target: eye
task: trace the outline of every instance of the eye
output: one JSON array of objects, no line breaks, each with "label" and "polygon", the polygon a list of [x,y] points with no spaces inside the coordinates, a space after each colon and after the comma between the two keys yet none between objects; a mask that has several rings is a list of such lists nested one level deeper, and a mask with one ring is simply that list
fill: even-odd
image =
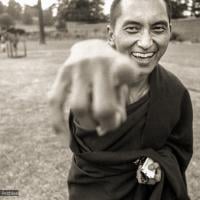
[{"label": "eye", "polygon": [[128,26],[124,28],[125,31],[129,33],[138,33],[139,31],[139,27],[137,26]]},{"label": "eye", "polygon": [[153,27],[153,29],[152,29],[154,33],[160,34],[164,32],[165,32],[166,28],[167,27],[160,25],[156,25],[158,26]]}]

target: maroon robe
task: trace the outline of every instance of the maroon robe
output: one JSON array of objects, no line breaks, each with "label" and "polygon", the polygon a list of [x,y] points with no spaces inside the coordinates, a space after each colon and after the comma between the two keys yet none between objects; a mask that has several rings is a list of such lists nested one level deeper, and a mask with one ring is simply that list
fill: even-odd
[{"label": "maroon robe", "polygon": [[[75,125],[72,113],[69,119],[71,134],[71,142],[70,147],[74,154],[68,180],[69,188],[69,200],[79,200],[83,199],[90,200],[177,200],[188,200],[185,172],[191,158],[193,149],[192,122],[192,110],[191,101],[187,90],[175,76],[160,66],[157,66],[151,74],[149,78],[150,86],[150,92],[139,101],[127,107],[128,119],[122,126],[102,137],[98,137],[95,131],[85,131]],[[137,166],[134,161],[143,156],[149,157],[160,164],[162,171],[162,177],[160,182],[153,186],[147,185],[142,185],[137,182],[136,175]]]}]

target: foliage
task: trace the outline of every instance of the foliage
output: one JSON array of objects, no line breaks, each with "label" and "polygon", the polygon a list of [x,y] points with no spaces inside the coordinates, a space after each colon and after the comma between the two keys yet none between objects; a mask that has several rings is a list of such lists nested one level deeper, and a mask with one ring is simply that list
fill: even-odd
[{"label": "foliage", "polygon": [[59,11],[61,12],[60,17],[63,18],[68,21],[72,21],[87,22],[93,23],[105,21],[106,18],[104,14],[103,13],[103,9],[104,1],[100,0],[73,0],[69,1],[63,0],[65,1],[62,1],[59,7]]},{"label": "foliage", "polygon": [[52,13],[52,9],[50,8],[48,9],[43,11],[44,23],[44,25],[49,26],[53,25],[54,23],[53,14]]},{"label": "foliage", "polygon": [[36,16],[37,16],[37,9],[34,7],[26,5],[24,8],[24,10],[22,18],[22,22],[27,25],[32,25],[33,23],[33,17]]},{"label": "foliage", "polygon": [[34,6],[25,5],[24,9],[24,13],[28,13],[33,17],[38,17],[38,10],[37,6],[38,5]]},{"label": "foliage", "polygon": [[187,17],[183,15],[186,10],[186,14],[188,10],[189,14],[189,15],[193,16],[200,17],[200,0],[183,1],[179,0],[171,0],[172,8],[172,18],[176,18]]},{"label": "foliage", "polygon": [[90,8],[89,6],[90,11],[89,9],[90,13],[90,22],[94,22],[105,21],[106,18],[104,14],[103,15],[103,11],[104,1],[100,0],[94,0],[90,2]]},{"label": "foliage", "polygon": [[7,9],[6,8],[0,0],[0,14],[5,13],[3,12]]},{"label": "foliage", "polygon": [[61,31],[65,31],[66,29],[66,23],[64,19],[60,18],[58,19],[57,20],[55,24],[57,30]]},{"label": "foliage", "polygon": [[14,20],[9,14],[5,13],[4,13],[0,15],[0,27],[3,27],[7,29],[9,27],[13,25],[14,25]]},{"label": "foliage", "polygon": [[67,0],[58,0],[59,5],[58,7],[58,11],[57,13],[55,25],[57,30],[61,31],[65,31],[66,29],[65,14],[67,10],[69,1]]},{"label": "foliage", "polygon": [[200,0],[194,0],[194,6],[193,10],[194,14],[196,17],[200,17]]},{"label": "foliage", "polygon": [[21,17],[22,12],[22,8],[21,5],[14,0],[9,0],[7,9],[6,9],[8,14],[12,17],[14,18],[12,19],[20,19]]},{"label": "foliage", "polygon": [[33,19],[30,13],[26,12],[23,14],[22,20],[23,24],[28,25],[32,25],[33,23]]},{"label": "foliage", "polygon": [[181,3],[181,4],[177,1],[171,1],[172,11],[172,18],[174,18],[174,19],[183,17],[183,11],[187,10],[187,4],[185,3]]}]

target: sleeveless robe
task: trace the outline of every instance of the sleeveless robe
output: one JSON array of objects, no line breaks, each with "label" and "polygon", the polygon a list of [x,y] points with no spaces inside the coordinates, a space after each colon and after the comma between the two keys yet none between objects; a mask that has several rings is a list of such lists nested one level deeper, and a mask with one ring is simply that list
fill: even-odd
[{"label": "sleeveless robe", "polygon": [[[189,198],[186,185],[185,172],[192,156],[193,148],[192,123],[192,109],[191,102],[188,91],[175,76],[163,68],[162,66],[158,65],[151,74],[149,78],[150,86],[150,92],[137,102],[126,107],[128,116],[126,122],[121,125],[117,130],[113,131],[102,137],[98,137],[95,131],[86,131],[75,125],[72,112],[70,115],[69,121],[71,136],[70,147],[73,153],[73,158],[68,180],[69,194],[69,200],[78,200],[82,199],[93,200],[180,200],[188,200]],[[138,184],[136,177],[137,165],[135,161],[143,156],[151,158],[160,164],[162,172],[162,177],[160,182],[152,186]]]}]

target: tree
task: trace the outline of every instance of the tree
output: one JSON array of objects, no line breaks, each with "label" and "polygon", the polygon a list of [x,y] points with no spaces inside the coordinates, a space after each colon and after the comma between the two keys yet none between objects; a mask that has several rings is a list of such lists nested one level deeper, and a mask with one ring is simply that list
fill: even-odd
[{"label": "tree", "polygon": [[14,21],[12,17],[6,13],[4,13],[0,15],[0,27],[6,28],[7,30],[10,26],[14,25]]},{"label": "tree", "polygon": [[53,25],[54,21],[53,17],[52,10],[53,9],[49,8],[43,11],[44,21],[44,25],[49,26]]},{"label": "tree", "polygon": [[79,21],[95,23],[97,22],[104,21],[105,19],[105,17],[103,13],[103,9],[104,1],[102,0],[76,0],[66,1],[66,0],[62,2],[61,12],[63,17],[68,21]]},{"label": "tree", "polygon": [[33,19],[30,13],[28,12],[24,12],[22,18],[22,22],[26,25],[32,25],[33,23]]},{"label": "tree", "polygon": [[90,2],[90,22],[94,22],[105,21],[106,17],[103,12],[104,1],[102,0],[94,0]]},{"label": "tree", "polygon": [[68,21],[89,21],[90,13],[89,1],[87,0],[72,0],[74,1],[70,1],[67,12],[66,11],[66,16],[65,16]]},{"label": "tree", "polygon": [[16,2],[14,1],[16,0],[9,0],[7,9],[7,13],[12,17],[14,18],[12,19],[21,19],[22,12],[22,8],[20,4]]},{"label": "tree", "polygon": [[194,14],[196,17],[200,17],[200,0],[195,0],[193,6],[193,10]]},{"label": "tree", "polygon": [[46,43],[45,40],[45,36],[44,25],[43,12],[41,2],[41,0],[38,0],[38,12],[39,22],[40,36],[40,44],[45,44]]},{"label": "tree", "polygon": [[4,12],[6,8],[0,0],[0,14],[4,13]]},{"label": "tree", "polygon": [[58,10],[56,18],[56,23],[55,23],[57,30],[62,31],[66,31],[66,26],[65,17],[68,7],[69,1],[67,0],[58,0]]},{"label": "tree", "polygon": [[172,18],[174,18],[174,19],[183,17],[183,13],[186,9],[187,11],[187,6],[186,2],[177,1],[171,0],[172,10]]},{"label": "tree", "polygon": [[22,22],[27,25],[30,25],[34,23],[34,19],[35,21],[38,17],[38,9],[37,5],[33,6],[25,5],[22,17]]}]

